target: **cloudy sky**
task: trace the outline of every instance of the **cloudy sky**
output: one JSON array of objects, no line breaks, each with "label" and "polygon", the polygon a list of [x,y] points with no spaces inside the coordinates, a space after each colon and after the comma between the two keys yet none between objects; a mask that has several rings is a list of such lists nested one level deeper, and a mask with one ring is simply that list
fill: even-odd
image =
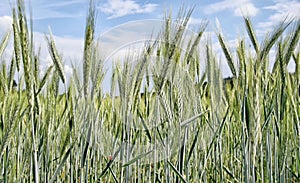
[{"label": "cloudy sky", "polygon": [[[102,38],[105,51],[109,54],[133,42],[137,42],[140,40],[148,39],[146,35],[152,35],[154,30],[161,25],[160,20],[162,20],[166,12],[171,10],[174,18],[182,5],[186,8],[193,7],[195,8],[189,23],[191,28],[197,28],[203,20],[209,20],[207,31],[212,32],[216,30],[216,19],[218,20],[227,39],[233,42],[238,38],[245,36],[246,32],[243,23],[242,14],[247,15],[251,17],[257,34],[262,35],[267,32],[270,31],[286,17],[293,17],[295,20],[300,19],[300,0],[168,0],[164,1],[156,0],[95,0],[97,12],[96,32],[96,36]],[[89,0],[25,0],[26,8],[31,7],[36,47],[42,46],[42,57],[45,66],[51,64],[50,58],[47,54],[45,43],[44,33],[49,33],[50,26],[58,48],[62,52],[65,60],[65,68],[66,72],[70,72],[70,61],[82,60],[83,38],[86,18],[88,10]],[[2,37],[6,31],[11,28],[11,10],[15,5],[15,0],[0,0],[0,36]],[[13,47],[8,47],[7,51],[11,51]]]},{"label": "cloudy sky", "polygon": [[[138,0],[95,0],[97,7],[97,26],[98,34],[113,27],[130,21],[148,19],[162,19],[165,12],[171,9],[175,16],[181,6],[189,7],[196,6],[192,18],[192,23],[197,24],[203,19],[208,19],[212,25],[217,17],[226,31],[231,32],[241,31],[243,29],[241,17],[243,13],[251,16],[253,21],[258,29],[266,30],[270,30],[288,14],[292,17],[300,18],[300,0],[218,0],[170,0],[166,1],[154,0],[148,0],[144,1]],[[63,37],[68,37],[81,38],[84,32],[84,28],[88,5],[89,0],[30,0],[32,1],[25,0],[26,4],[30,3],[33,14],[34,26],[34,31],[41,32],[48,32],[49,25],[55,35]],[[11,16],[11,7],[15,5],[15,0],[0,0],[0,25],[4,24],[8,21],[6,16]]]}]

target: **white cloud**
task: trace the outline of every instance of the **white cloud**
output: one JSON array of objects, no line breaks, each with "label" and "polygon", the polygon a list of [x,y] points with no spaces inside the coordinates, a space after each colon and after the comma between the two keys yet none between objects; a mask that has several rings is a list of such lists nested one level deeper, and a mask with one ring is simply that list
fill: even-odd
[{"label": "white cloud", "polygon": [[204,13],[209,14],[211,14],[219,12],[226,10],[231,10],[233,11],[235,16],[241,16],[245,15],[250,16],[256,16],[257,12],[258,14],[259,9],[255,7],[255,6],[252,2],[251,4],[251,0],[225,0],[223,1],[211,4],[205,7],[204,12]]},{"label": "white cloud", "polygon": [[298,1],[292,0],[294,1],[285,2],[281,2],[274,4],[276,5],[264,7],[264,9],[271,10],[275,11],[276,13],[269,17],[270,20],[275,21],[277,22],[282,21],[283,18],[287,16],[292,17],[290,18],[300,19],[300,2]]},{"label": "white cloud", "polygon": [[4,16],[0,17],[0,34],[2,38],[3,35],[1,34],[4,34],[12,28],[12,17],[8,16]]},{"label": "white cloud", "polygon": [[68,65],[64,65],[64,68],[65,74],[69,76],[72,75],[73,71],[73,68],[72,67]]},{"label": "white cloud", "polygon": [[204,21],[205,23],[205,20],[200,18],[196,18],[190,17],[188,24],[189,25],[201,25]]},{"label": "white cloud", "polygon": [[[2,40],[8,31],[12,30],[12,17],[8,16],[4,16],[0,17],[0,41]],[[12,52],[13,48],[11,39],[12,40],[11,38],[8,42],[4,51],[1,56],[0,61],[0,65],[2,60],[6,61],[10,60],[11,57],[10,54]],[[11,35],[10,33],[10,38],[13,37]]]},{"label": "white cloud", "polygon": [[[70,65],[71,65],[71,61],[75,61],[79,62],[82,60],[83,56],[83,39],[66,37],[54,36],[54,41],[55,41],[58,52],[63,56],[63,62],[64,60],[66,74],[71,74]],[[51,65],[52,65],[52,61],[48,51],[48,48],[44,34],[39,32],[33,32],[34,36],[34,46],[37,51],[41,46],[40,64],[41,62],[41,73],[44,73],[47,68]],[[12,21],[12,17],[8,16],[4,16],[0,17],[0,40],[8,30],[11,29]],[[13,39],[11,39],[10,40],[6,48],[3,56],[3,60],[10,60],[13,54]],[[11,38],[13,37],[13,34],[11,34]]]},{"label": "white cloud", "polygon": [[108,17],[108,19],[116,18],[128,15],[142,13],[146,13],[153,12],[155,9],[157,5],[158,4],[153,4],[149,3],[142,5],[138,4],[136,1],[130,0],[107,0],[109,1],[99,8],[104,13],[105,13],[111,16]]},{"label": "white cloud", "polygon": [[[72,75],[71,68],[70,70],[72,62],[76,62],[77,65],[80,65],[83,57],[83,39],[76,38],[62,37],[53,35],[53,37],[58,53],[62,56],[62,60],[64,65],[65,74],[68,76]],[[49,66],[53,64],[53,62],[49,54],[48,47],[45,36],[44,34],[38,32],[34,32],[34,45],[37,51],[40,46],[41,48],[40,62],[41,64],[41,72],[43,73]]]},{"label": "white cloud", "polygon": [[251,3],[248,3],[244,4],[238,8],[237,7],[234,11],[234,14],[237,16],[243,16],[245,15],[250,16],[254,16],[258,13],[258,9]]},{"label": "white cloud", "polygon": [[263,22],[260,22],[258,25],[259,30],[258,31],[259,34],[265,34],[265,33],[273,30],[274,26],[278,25],[281,22],[286,18],[289,20],[293,18],[295,20],[299,20],[300,18],[300,2],[295,0],[289,1],[288,2],[284,0],[274,0],[275,4],[271,6],[264,7],[265,11],[270,10],[268,11],[273,11],[272,15],[268,17],[267,21]]},{"label": "white cloud", "polygon": [[137,45],[136,44],[145,42],[147,40],[157,39],[158,34],[161,30],[161,25],[162,27],[163,23],[161,20],[154,20],[148,19],[150,20],[131,21],[112,28],[101,35],[99,39],[100,40],[100,44],[101,56],[102,56],[104,60],[109,59],[113,56],[115,56],[115,53],[122,49],[129,48],[133,45]]}]

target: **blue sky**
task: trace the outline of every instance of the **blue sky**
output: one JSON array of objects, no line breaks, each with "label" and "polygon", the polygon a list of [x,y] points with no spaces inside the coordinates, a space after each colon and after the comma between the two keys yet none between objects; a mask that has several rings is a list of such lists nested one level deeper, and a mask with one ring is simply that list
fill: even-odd
[{"label": "blue sky", "polygon": [[[300,0],[218,0],[170,0],[166,1],[152,0],[143,1],[139,0],[95,0],[97,8],[97,33],[100,33],[112,27],[129,21],[147,19],[162,19],[164,14],[170,8],[175,16],[181,6],[189,7],[196,6],[192,18],[192,23],[198,23],[202,19],[208,19],[213,26],[216,17],[218,18],[222,27],[228,34],[233,32],[235,33],[243,29],[243,23],[241,17],[241,11],[251,16],[255,25],[260,31],[269,30],[280,21],[287,13],[294,17],[299,18],[300,14]],[[33,14],[34,26],[34,31],[41,32],[47,32],[50,25],[54,34],[63,37],[73,37],[80,38],[83,34],[88,5],[89,0],[31,0],[30,3]],[[0,5],[0,16],[11,16],[11,7],[16,3],[12,0],[1,0]],[[29,1],[25,0],[27,6]]]},{"label": "blue sky", "polygon": [[[138,0],[95,0],[97,12],[96,33],[96,37],[105,35],[111,39],[105,45],[103,49],[107,48],[114,44],[111,49],[115,49],[134,40],[145,32],[153,32],[154,27],[160,25],[158,20],[162,20],[165,13],[172,9],[173,16],[176,17],[179,8],[183,6],[187,8],[194,6],[195,8],[190,21],[191,30],[196,30],[202,20],[209,20],[207,31],[213,33],[216,29],[216,18],[219,21],[223,32],[229,43],[233,43],[240,37],[246,36],[246,32],[243,23],[242,14],[250,16],[254,25],[257,34],[260,36],[270,31],[277,25],[287,16],[292,17],[296,20],[300,20],[300,0],[172,0],[163,1],[155,0],[148,0],[144,1]],[[36,43],[36,47],[40,46],[46,48],[44,33],[49,33],[50,26],[58,48],[62,52],[65,60],[65,71],[70,73],[70,60],[82,60],[83,40],[86,18],[88,10],[89,0],[30,0],[32,1],[25,0],[26,8],[31,7],[33,15],[33,30]],[[15,0],[0,0],[0,36],[2,37],[5,32],[11,28],[11,9],[15,4]],[[42,49],[42,58],[45,68],[52,63],[46,49]],[[117,27],[122,27],[122,38],[116,38],[112,32]],[[7,49],[8,52],[12,50],[12,46],[10,44]],[[145,21],[150,19],[157,20],[157,22]],[[112,33],[107,36],[107,32]]]}]

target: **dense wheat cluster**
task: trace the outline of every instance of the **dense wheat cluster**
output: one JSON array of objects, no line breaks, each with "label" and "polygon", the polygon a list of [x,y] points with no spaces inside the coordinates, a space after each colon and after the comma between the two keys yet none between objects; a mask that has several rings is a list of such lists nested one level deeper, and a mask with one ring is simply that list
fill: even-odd
[{"label": "dense wheat cluster", "polygon": [[[83,76],[74,67],[72,76],[66,76],[63,69],[63,59],[56,48],[55,41],[51,33],[45,36],[53,63],[40,77],[40,57],[33,45],[32,32],[27,23],[23,1],[19,0],[17,7],[12,10],[13,18],[12,31],[7,33],[0,42],[1,67],[0,80],[0,182],[156,182],[300,182],[300,176],[300,53],[299,49],[300,21],[285,21],[259,41],[248,17],[243,18],[248,36],[240,39],[235,51],[230,48],[221,32],[215,33],[225,57],[220,61],[209,42],[201,39],[207,27],[207,22],[203,23],[194,36],[184,36],[192,10],[181,10],[175,27],[171,26],[171,16],[166,16],[163,31],[156,41],[146,44],[144,50],[131,61],[130,56],[126,61],[114,65],[111,73],[106,73],[100,55],[95,38],[95,7],[91,2],[86,26],[82,65]],[[232,80],[223,82],[219,62],[227,62],[233,76]],[[11,60],[5,64],[2,55],[11,36],[13,40],[14,50],[11,54]],[[111,93],[104,95],[102,85],[103,79],[106,74],[111,74]],[[276,51],[273,68],[269,72],[270,53],[272,49]],[[295,71],[290,75],[286,66],[291,62],[295,62]],[[17,80],[18,85],[15,89],[14,78],[16,73],[22,73]],[[200,64],[201,58],[206,64]],[[206,72],[201,73],[201,66]],[[206,51],[199,52],[200,47]]]}]

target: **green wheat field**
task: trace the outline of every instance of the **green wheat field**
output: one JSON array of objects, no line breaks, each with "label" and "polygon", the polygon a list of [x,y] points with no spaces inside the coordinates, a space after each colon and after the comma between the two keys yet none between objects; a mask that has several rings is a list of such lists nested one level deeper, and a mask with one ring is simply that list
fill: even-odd
[{"label": "green wheat field", "polygon": [[[65,75],[63,68],[64,59],[56,48],[55,41],[51,33],[44,36],[49,50],[53,63],[44,72],[40,71],[40,55],[36,50],[32,35],[33,34],[22,0],[18,0],[17,6],[12,8],[13,22],[12,30],[4,34],[0,41],[0,56],[1,60],[0,85],[0,182],[8,183],[21,182],[74,182],[199,182],[300,182],[300,52],[299,48],[300,22],[287,19],[260,40],[257,36],[249,18],[243,17],[246,32],[246,36],[240,38],[237,46],[233,51],[220,30],[215,32],[225,59],[220,59],[212,48],[212,42],[201,40],[208,24],[204,21],[194,36],[183,36],[186,29],[193,10],[180,10],[177,20],[172,20],[172,15],[166,15],[161,34],[155,41],[146,43],[142,52],[112,66],[112,73],[106,72],[97,41],[94,34],[95,28],[95,6],[91,3],[86,22],[83,57],[79,64],[82,71],[74,66],[72,76]],[[227,62],[233,77],[227,82],[222,77],[219,62]],[[8,61],[3,56],[10,38],[13,40],[13,48]],[[103,78],[109,74],[110,82],[110,93],[103,93]],[[288,72],[287,65],[293,61],[296,66],[292,73]],[[177,26],[171,27],[171,21],[178,21]],[[271,56],[271,50],[275,50],[275,56]],[[204,60],[206,64],[200,64],[200,60]],[[203,52],[198,51],[201,46]],[[269,69],[271,62],[273,66]]]}]

